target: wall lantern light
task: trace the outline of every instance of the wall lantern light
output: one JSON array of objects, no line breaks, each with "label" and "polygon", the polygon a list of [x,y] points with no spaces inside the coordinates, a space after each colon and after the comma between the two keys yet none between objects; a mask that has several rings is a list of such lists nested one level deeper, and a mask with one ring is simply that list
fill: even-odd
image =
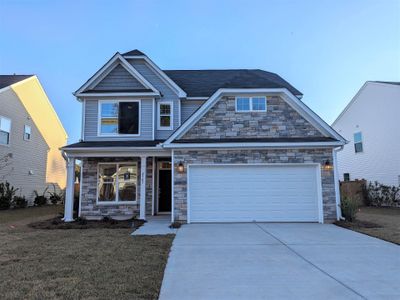
[{"label": "wall lantern light", "polygon": [[184,171],[184,166],[183,162],[179,162],[177,169],[179,173],[183,173]]},{"label": "wall lantern light", "polygon": [[327,159],[324,164],[323,167],[324,170],[331,170],[333,169],[333,165],[331,163],[329,159]]}]

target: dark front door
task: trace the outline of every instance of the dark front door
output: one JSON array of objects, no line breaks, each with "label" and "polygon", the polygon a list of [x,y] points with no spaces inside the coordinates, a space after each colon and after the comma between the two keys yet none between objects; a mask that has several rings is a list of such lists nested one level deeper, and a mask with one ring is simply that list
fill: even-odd
[{"label": "dark front door", "polygon": [[159,170],[159,204],[158,211],[161,212],[171,212],[171,170]]}]

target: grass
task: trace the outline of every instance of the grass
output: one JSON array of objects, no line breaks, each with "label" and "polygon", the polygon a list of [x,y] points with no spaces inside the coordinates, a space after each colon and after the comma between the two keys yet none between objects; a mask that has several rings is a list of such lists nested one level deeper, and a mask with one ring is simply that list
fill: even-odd
[{"label": "grass", "polygon": [[359,232],[388,241],[393,243],[400,244],[400,208],[366,207],[361,207],[359,212],[357,213],[355,222],[348,222],[344,221],[336,222],[337,225],[343,227]]},{"label": "grass", "polygon": [[[42,230],[32,229],[26,225],[33,221],[49,217],[49,207],[33,209],[18,210],[20,219],[15,211],[2,211],[0,215],[1,222],[0,227],[0,291],[1,299],[157,299],[159,292],[168,255],[174,235],[158,236],[130,236],[132,229],[105,229],[71,230]],[[55,210],[51,216],[55,216],[59,212]]]},{"label": "grass", "polygon": [[0,210],[0,224],[8,223],[16,221],[25,220],[27,219],[36,220],[41,217],[54,216],[63,211],[63,205],[46,205],[48,206],[34,207],[29,207],[20,209]]}]

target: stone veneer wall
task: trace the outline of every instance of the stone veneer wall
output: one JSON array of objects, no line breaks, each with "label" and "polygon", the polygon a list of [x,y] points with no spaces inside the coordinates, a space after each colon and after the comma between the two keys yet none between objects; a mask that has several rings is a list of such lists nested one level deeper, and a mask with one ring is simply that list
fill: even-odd
[{"label": "stone veneer wall", "polygon": [[[131,158],[88,158],[82,159],[83,165],[82,172],[82,188],[81,211],[81,217],[84,217],[88,219],[100,219],[105,216],[113,217],[117,218],[135,216],[139,216],[140,182],[140,158]],[[123,161],[130,162],[134,161],[138,163],[137,195],[138,195],[137,204],[121,205],[96,205],[97,189],[97,167],[99,162],[125,162]],[[148,158],[147,162],[146,195],[146,214],[151,214],[152,192],[152,159]]]},{"label": "stone veneer wall", "polygon": [[289,137],[322,137],[322,134],[296,111],[284,100],[278,96],[267,96],[267,112],[241,112],[239,113],[235,111],[235,96],[225,96],[220,99],[181,139],[196,139],[207,138],[212,139],[235,138]]},{"label": "stone veneer wall", "polygon": [[[187,222],[187,165],[192,163],[201,164],[201,163],[208,164],[217,163],[221,164],[226,163],[287,163],[324,163],[328,158],[332,163],[332,149],[287,149],[261,150],[174,150],[174,217],[176,221]],[[323,205],[324,222],[331,222],[336,220],[336,203],[333,170],[321,170]],[[177,166],[179,162],[183,162],[185,166],[185,170],[182,174],[177,172]]]}]

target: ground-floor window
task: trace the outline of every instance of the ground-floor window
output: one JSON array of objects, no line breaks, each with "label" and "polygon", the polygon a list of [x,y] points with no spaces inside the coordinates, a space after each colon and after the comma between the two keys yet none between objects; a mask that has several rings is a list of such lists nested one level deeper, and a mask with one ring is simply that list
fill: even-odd
[{"label": "ground-floor window", "polygon": [[98,203],[134,202],[137,200],[137,162],[131,163],[98,163]]}]

